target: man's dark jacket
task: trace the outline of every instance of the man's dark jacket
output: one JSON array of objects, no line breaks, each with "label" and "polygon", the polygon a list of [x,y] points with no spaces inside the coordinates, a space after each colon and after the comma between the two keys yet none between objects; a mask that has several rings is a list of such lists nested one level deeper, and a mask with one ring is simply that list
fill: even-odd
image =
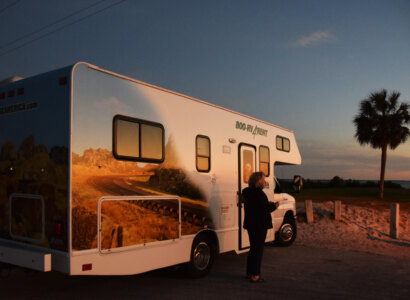
[{"label": "man's dark jacket", "polygon": [[242,194],[244,198],[245,214],[244,225],[242,226],[246,229],[260,230],[273,228],[272,224],[272,220],[271,213],[277,208],[273,202],[269,202],[267,197],[261,188],[250,187],[243,189]]}]

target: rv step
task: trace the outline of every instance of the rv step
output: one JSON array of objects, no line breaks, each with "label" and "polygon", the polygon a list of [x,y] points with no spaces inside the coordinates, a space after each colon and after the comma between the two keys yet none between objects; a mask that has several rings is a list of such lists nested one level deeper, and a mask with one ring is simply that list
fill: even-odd
[{"label": "rv step", "polygon": [[37,250],[30,249],[26,247],[9,244],[4,243],[0,241],[0,262],[3,262],[23,267],[45,272],[51,271],[51,254],[42,252]]}]

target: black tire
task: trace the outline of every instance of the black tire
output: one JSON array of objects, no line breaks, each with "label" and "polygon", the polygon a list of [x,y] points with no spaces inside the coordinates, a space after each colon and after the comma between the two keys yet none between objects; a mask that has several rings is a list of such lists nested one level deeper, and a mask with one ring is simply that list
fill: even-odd
[{"label": "black tire", "polygon": [[291,216],[285,216],[284,220],[278,231],[276,232],[275,237],[275,245],[283,247],[286,247],[292,245],[296,237],[297,233],[297,229],[295,219]]},{"label": "black tire", "polygon": [[211,269],[214,261],[215,255],[215,247],[213,243],[206,237],[202,237],[198,236],[194,241],[192,246],[191,255],[190,261],[187,266],[188,275],[192,278],[198,278],[203,277],[207,275]]}]

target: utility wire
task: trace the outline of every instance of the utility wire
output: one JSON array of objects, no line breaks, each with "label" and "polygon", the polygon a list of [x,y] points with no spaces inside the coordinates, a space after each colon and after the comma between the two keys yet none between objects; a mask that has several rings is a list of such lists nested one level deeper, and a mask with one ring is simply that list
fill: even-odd
[{"label": "utility wire", "polygon": [[0,45],[0,50],[21,40],[31,36],[44,30],[52,26],[62,22],[70,18],[75,15],[80,13],[105,1],[107,0],[102,0],[97,2],[86,7],[76,11],[58,20],[44,26],[38,29],[24,35],[20,37],[1,46]]},{"label": "utility wire", "polygon": [[17,4],[20,0],[17,0],[4,7],[0,9],[0,14],[3,13],[3,12]]},{"label": "utility wire", "polygon": [[101,9],[85,16],[73,22],[67,24],[40,36],[27,42],[26,42],[19,46],[13,48],[0,54],[0,58],[1,57],[9,53],[19,49],[27,45],[42,39],[46,37],[64,29],[70,26],[80,22],[88,18],[100,13],[104,11],[120,4],[127,0],[122,0]]}]

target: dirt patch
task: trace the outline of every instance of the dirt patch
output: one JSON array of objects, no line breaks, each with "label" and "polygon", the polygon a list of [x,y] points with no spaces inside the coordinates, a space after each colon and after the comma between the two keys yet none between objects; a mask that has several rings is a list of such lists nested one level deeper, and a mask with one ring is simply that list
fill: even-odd
[{"label": "dirt patch", "polygon": [[389,236],[390,230],[390,206],[383,203],[376,203],[376,205],[370,205],[363,202],[358,203],[352,200],[348,201],[342,201],[342,219],[338,221],[333,220],[333,201],[322,201],[313,203],[314,215],[315,224],[306,224],[304,217],[305,211],[304,202],[297,202],[298,226],[298,235],[295,243],[308,246],[323,247],[331,249],[345,249],[410,259],[410,212],[400,204],[400,215],[399,238],[395,240]]}]

